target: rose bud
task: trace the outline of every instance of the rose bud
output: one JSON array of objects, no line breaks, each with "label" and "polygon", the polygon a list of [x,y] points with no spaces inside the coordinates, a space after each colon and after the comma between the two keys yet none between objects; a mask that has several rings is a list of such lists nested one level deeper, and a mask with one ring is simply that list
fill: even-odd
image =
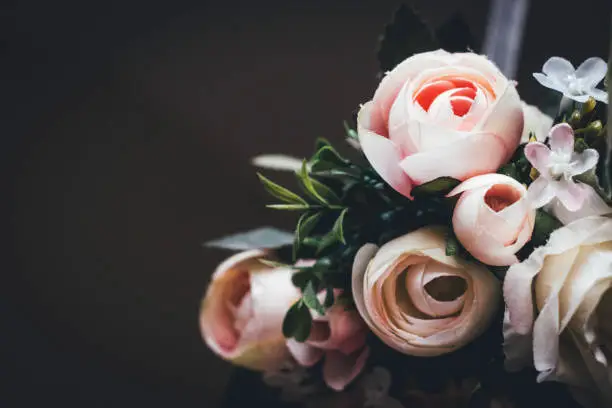
[{"label": "rose bud", "polygon": [[200,316],[200,326],[203,337],[210,349],[221,357],[235,364],[256,370],[272,370],[281,366],[289,356],[282,330],[282,323],[287,310],[300,296],[300,292],[291,282],[293,271],[287,268],[271,268],[259,261],[269,253],[262,250],[253,250],[237,254],[224,261],[215,271],[203,301]]},{"label": "rose bud", "polygon": [[531,238],[535,222],[535,210],[531,208],[527,196],[527,189],[517,181],[507,176],[499,174],[489,174],[472,178],[464,182],[451,191],[448,196],[461,195],[455,207],[452,220],[455,235],[468,252],[478,260],[488,265],[499,266],[511,265],[517,262],[516,252],[522,248]]},{"label": "rose bud", "polygon": [[465,261],[457,257],[445,255],[445,230],[429,227],[425,227],[393,240],[379,248],[372,244],[367,244],[358,251],[353,265],[352,284],[353,296],[357,309],[374,334],[389,346],[402,353],[417,356],[437,356],[454,351],[466,345],[485,331],[500,305],[501,294],[500,285],[494,275],[481,265]]}]

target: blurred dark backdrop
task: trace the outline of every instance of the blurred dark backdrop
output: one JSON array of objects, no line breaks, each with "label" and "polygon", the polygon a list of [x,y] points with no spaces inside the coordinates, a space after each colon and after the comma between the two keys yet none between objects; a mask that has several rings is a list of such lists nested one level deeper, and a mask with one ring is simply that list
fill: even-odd
[{"label": "blurred dark backdrop", "polygon": [[[108,1],[33,0],[3,3],[1,80],[2,116],[2,231],[7,234],[3,247],[0,349],[0,407],[30,407],[43,403],[67,407],[214,407],[220,402],[232,368],[212,355],[201,342],[197,321],[199,302],[212,269],[227,254],[201,248],[204,240],[266,224],[290,227],[293,218],[264,209],[266,198],[248,162],[250,157],[263,152],[283,152],[299,156],[310,153],[315,135],[341,140],[341,123],[359,103],[368,100],[376,86],[376,39],[400,1],[315,0],[305,1]],[[562,55],[577,63],[592,55],[606,56],[610,0],[532,0],[519,78],[521,96],[531,102],[541,100],[544,91],[530,77],[550,55]],[[420,13],[436,24],[460,8],[478,39],[483,39],[489,0],[416,0]]]}]

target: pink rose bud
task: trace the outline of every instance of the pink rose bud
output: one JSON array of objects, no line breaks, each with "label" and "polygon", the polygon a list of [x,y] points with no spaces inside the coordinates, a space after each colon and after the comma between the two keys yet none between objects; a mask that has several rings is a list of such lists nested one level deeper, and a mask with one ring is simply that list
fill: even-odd
[{"label": "pink rose bud", "polygon": [[363,105],[358,115],[358,134],[362,149],[372,166],[386,182],[402,194],[409,196],[412,186],[422,184],[442,176],[447,176],[462,180],[478,175],[493,172],[509,159],[519,144],[523,128],[523,115],[522,104],[514,85],[486,57],[471,53],[452,53],[441,50],[413,55],[401,63],[385,76],[375,93],[372,100]]},{"label": "pink rose bud", "polygon": [[535,221],[535,210],[531,208],[527,196],[527,190],[522,184],[507,176],[499,174],[488,174],[469,179],[461,184],[447,195],[452,196],[462,194],[454,210],[452,222],[455,235],[468,252],[480,261],[488,265],[501,266],[509,265],[519,262],[515,254],[531,239]]},{"label": "pink rose bud", "polygon": [[366,325],[355,310],[347,310],[343,305],[335,305],[322,316],[313,314],[313,321],[309,338],[303,344],[292,339],[288,340],[287,344],[292,355],[300,365],[309,367],[315,364],[323,358],[323,378],[326,384],[332,389],[340,391],[356,378],[363,369],[369,355],[369,349],[366,345],[366,335],[368,330]]},{"label": "pink rose bud", "polygon": [[204,340],[211,350],[223,358],[235,364],[256,370],[272,370],[278,368],[290,357],[286,345],[282,330],[282,323],[287,310],[300,296],[300,292],[291,282],[293,270],[285,268],[271,268],[259,261],[267,252],[260,250],[253,250],[237,254],[224,261],[215,271],[203,301],[200,316],[200,327]]}]

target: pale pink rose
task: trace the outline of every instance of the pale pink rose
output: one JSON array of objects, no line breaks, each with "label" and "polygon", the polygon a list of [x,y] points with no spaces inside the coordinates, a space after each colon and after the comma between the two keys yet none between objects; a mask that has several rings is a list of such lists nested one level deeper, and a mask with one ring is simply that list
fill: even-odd
[{"label": "pale pink rose", "polygon": [[367,327],[356,311],[352,310],[346,310],[345,306],[339,305],[333,305],[323,317],[313,313],[313,321],[309,338],[303,344],[292,339],[287,341],[287,345],[292,355],[299,364],[309,367],[315,364],[323,358],[323,379],[328,386],[337,391],[341,391],[358,376],[363,369],[369,355],[369,349],[366,344]]},{"label": "pale pink rose", "polygon": [[532,363],[539,372],[538,381],[560,381],[570,385],[574,395],[584,406],[597,407],[612,407],[612,218],[595,216],[577,220],[553,232],[546,245],[538,248],[523,262],[510,267],[504,280],[504,296],[507,307],[504,335],[504,349],[506,356],[506,364],[509,369],[516,370]]},{"label": "pale pink rose", "polygon": [[383,179],[400,193],[409,196],[412,186],[421,184],[442,176],[447,176],[462,180],[481,174],[494,172],[509,159],[519,144],[523,127],[523,112],[521,102],[514,85],[486,57],[471,53],[449,53],[441,50],[413,55],[401,63],[385,76],[379,85],[372,100],[363,105],[358,115],[358,134],[362,149],[370,163]]},{"label": "pale pink rose", "polygon": [[282,333],[282,323],[287,310],[300,296],[300,292],[291,282],[293,270],[285,268],[272,268],[265,265],[258,260],[271,254],[262,250],[253,250],[236,254],[222,263],[213,274],[211,282],[204,297],[200,314],[200,327],[205,342],[213,352],[235,364],[256,370],[272,370],[278,368],[290,357]]},{"label": "pale pink rose", "polygon": [[399,352],[416,356],[437,356],[457,350],[472,341],[486,330],[500,305],[501,293],[499,281],[485,267],[445,254],[445,229],[426,227],[393,240],[379,248],[372,244],[365,245],[358,251],[353,265],[352,284],[353,296],[357,309],[372,331],[385,343]]},{"label": "pale pink rose", "polygon": [[527,197],[527,190],[521,183],[507,176],[499,174],[488,174],[469,179],[458,186],[448,194],[448,196],[461,195],[455,207],[452,220],[455,235],[468,252],[480,261],[488,265],[499,266],[510,265],[519,261],[515,253],[523,247],[531,238],[535,222],[535,210],[531,207]]}]

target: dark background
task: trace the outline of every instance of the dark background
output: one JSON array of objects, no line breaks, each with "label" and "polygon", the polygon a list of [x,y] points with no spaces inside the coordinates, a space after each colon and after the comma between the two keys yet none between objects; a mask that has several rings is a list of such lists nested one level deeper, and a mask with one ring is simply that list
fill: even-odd
[{"label": "dark background", "polygon": [[[197,323],[199,302],[214,266],[228,254],[202,248],[201,243],[225,234],[268,224],[290,228],[293,218],[264,209],[266,198],[248,162],[251,157],[262,152],[282,152],[299,156],[310,154],[315,136],[324,136],[341,143],[343,121],[358,104],[369,99],[375,87],[377,37],[400,1],[313,0],[307,1],[103,1],[36,0],[3,3],[1,33],[2,171],[3,256],[0,307],[0,407],[62,406],[67,407],[214,407],[220,402],[232,368],[211,354],[201,341]],[[542,99],[546,91],[530,77],[550,55],[565,56],[576,64],[592,55],[607,56],[610,0],[532,0],[518,81],[522,97],[532,103]],[[460,8],[477,38],[483,39],[489,0],[421,0],[415,2],[422,15],[437,24]]]}]

